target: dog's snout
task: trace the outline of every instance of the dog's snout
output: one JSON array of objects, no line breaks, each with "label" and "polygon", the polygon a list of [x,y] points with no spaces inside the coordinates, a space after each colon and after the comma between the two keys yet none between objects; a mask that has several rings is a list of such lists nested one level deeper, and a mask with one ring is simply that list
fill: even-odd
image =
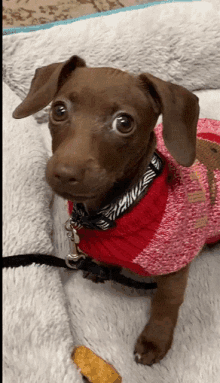
[{"label": "dog's snout", "polygon": [[73,166],[58,164],[55,169],[54,171],[54,175],[55,179],[56,179],[63,183],[72,185],[72,186],[82,182],[82,181],[84,177],[85,171],[82,167],[78,166]]}]

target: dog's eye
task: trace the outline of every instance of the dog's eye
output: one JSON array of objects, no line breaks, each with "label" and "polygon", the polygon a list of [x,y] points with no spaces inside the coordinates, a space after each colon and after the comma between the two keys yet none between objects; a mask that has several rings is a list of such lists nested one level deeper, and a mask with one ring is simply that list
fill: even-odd
[{"label": "dog's eye", "polygon": [[128,135],[132,133],[135,127],[134,119],[129,115],[124,113],[119,115],[114,119],[114,120],[112,124],[112,129],[116,131],[120,134],[123,135]]},{"label": "dog's eye", "polygon": [[65,105],[66,104],[60,103],[58,104],[56,104],[52,106],[52,116],[54,120],[59,121],[65,120],[67,117],[67,109]]}]

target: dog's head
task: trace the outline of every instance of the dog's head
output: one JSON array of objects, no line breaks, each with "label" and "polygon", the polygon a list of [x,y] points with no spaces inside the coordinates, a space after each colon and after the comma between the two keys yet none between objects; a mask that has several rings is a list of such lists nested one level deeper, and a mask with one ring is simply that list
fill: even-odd
[{"label": "dog's head", "polygon": [[28,94],[24,101],[16,108],[13,114],[13,118],[23,118],[37,112],[45,107],[52,101],[49,117],[49,126],[52,137],[52,147],[53,155],[48,162],[46,173],[48,183],[56,193],[67,199],[77,202],[84,202],[93,209],[100,207],[104,201],[109,204],[108,197],[116,196],[137,181],[144,172],[150,161],[156,145],[156,140],[153,130],[160,114],[163,116],[163,133],[164,141],[168,149],[177,162],[184,166],[191,166],[195,159],[196,149],[196,130],[199,112],[198,98],[190,92],[184,88],[161,80],[149,74],[143,74],[136,76],[117,69],[107,68],[88,68],[83,60],[77,56],[73,56],[67,62],[57,63],[37,69]]}]

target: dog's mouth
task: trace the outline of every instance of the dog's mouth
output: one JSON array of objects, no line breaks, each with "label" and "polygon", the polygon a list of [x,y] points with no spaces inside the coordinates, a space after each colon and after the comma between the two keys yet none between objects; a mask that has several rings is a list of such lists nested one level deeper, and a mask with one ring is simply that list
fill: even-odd
[{"label": "dog's mouth", "polygon": [[93,199],[97,196],[93,195],[79,195],[67,193],[62,193],[62,197],[73,202],[87,202],[85,201]]},{"label": "dog's mouth", "polygon": [[102,201],[102,197],[101,199],[98,195],[90,195],[92,194],[84,195],[79,195],[67,193],[64,193],[60,194],[63,198],[68,200],[74,203],[79,203],[83,204],[88,214],[93,214],[97,212],[100,209]]}]

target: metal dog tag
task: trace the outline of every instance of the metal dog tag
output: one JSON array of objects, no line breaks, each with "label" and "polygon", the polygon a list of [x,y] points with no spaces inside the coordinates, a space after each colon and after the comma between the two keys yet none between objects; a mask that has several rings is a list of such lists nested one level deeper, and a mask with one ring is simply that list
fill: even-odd
[{"label": "metal dog tag", "polygon": [[76,269],[77,269],[77,263],[81,258],[85,259],[87,255],[79,249],[77,245],[79,244],[80,240],[76,230],[73,225],[73,224],[70,223],[70,219],[66,221],[65,225],[66,231],[67,229],[67,234],[69,241],[70,249],[70,253],[68,254],[67,255],[65,259],[66,264],[69,268]]}]

